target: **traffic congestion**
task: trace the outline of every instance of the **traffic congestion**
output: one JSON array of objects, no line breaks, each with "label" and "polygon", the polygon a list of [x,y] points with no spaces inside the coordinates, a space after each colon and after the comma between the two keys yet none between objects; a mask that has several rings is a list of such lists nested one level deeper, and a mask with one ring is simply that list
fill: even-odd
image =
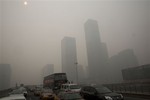
[{"label": "traffic congestion", "polygon": [[[31,89],[29,88],[28,90],[31,96],[32,95],[33,95],[42,100],[124,100],[123,95],[121,94],[115,93],[110,90],[106,87],[102,86],[90,86],[88,85],[81,87],[78,85],[73,83],[73,84],[71,83],[67,83],[69,84],[62,84],[63,87],[66,86],[65,90],[64,88],[60,88],[57,93],[57,94],[53,91],[50,89],[46,88],[42,88],[40,89],[41,91],[40,90],[39,92],[39,88]],[[43,91],[47,91],[48,92],[43,92]],[[37,92],[38,90],[38,94],[36,94]],[[96,91],[93,91],[94,90]]]},{"label": "traffic congestion", "polygon": [[[56,92],[51,89],[47,87],[46,88],[37,86],[31,87],[26,86],[24,89],[24,87],[20,87],[15,89],[10,93],[8,94],[10,95],[1,99],[0,100],[31,100],[31,98],[36,100],[123,100],[123,96],[120,94],[115,93],[110,90],[106,87],[102,86],[99,86],[98,88],[95,86],[83,86],[81,87],[80,85],[73,83],[66,83],[61,85],[63,86]],[[92,91],[95,90],[95,93]]]},{"label": "traffic congestion", "polygon": [[56,73],[49,75],[44,78],[43,83],[42,85],[26,85],[22,84],[19,86],[14,87],[16,88],[11,88],[11,92],[8,93],[5,97],[1,98],[0,99],[1,100],[150,100],[148,99],[142,99],[136,98],[138,99],[128,97],[124,97],[123,94],[119,93],[113,91],[107,87],[103,85],[97,84],[87,84],[75,83],[68,81],[66,73]]},{"label": "traffic congestion", "polygon": [[23,84],[19,87],[17,87],[10,92],[8,97],[5,97],[1,99],[0,100],[31,100],[31,96],[32,98],[33,96],[37,99],[44,100],[124,100],[124,98],[122,94],[120,94],[113,92],[109,89],[106,87],[101,85],[91,84],[85,84],[83,85],[71,82],[70,83],[67,79],[66,73],[54,73],[54,74],[46,76],[43,81],[43,85],[25,86]]}]

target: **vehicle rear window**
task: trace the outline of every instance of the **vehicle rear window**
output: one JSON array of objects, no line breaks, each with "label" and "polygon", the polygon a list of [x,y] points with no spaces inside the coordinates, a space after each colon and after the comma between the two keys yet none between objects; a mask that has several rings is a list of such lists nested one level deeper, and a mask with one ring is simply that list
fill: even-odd
[{"label": "vehicle rear window", "polygon": [[100,93],[108,93],[112,92],[112,91],[105,87],[99,87],[95,89]]}]

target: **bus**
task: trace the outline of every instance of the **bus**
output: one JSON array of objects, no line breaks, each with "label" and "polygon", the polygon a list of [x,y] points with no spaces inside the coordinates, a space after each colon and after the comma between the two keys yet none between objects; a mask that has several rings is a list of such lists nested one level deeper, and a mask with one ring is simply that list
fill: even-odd
[{"label": "bus", "polygon": [[47,87],[54,90],[56,89],[60,89],[61,85],[67,83],[68,82],[66,73],[56,73],[49,75],[45,77],[44,76],[43,86],[46,87]]}]

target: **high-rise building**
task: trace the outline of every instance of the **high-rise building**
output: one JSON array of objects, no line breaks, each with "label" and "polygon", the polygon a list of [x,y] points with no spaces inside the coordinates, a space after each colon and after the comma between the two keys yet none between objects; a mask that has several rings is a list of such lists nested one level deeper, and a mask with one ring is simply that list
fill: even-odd
[{"label": "high-rise building", "polygon": [[77,80],[77,76],[76,78],[77,74],[76,70],[77,64],[77,57],[76,46],[76,42],[75,38],[71,37],[64,37],[61,42],[61,47],[62,51],[61,49],[62,61],[62,72],[65,72],[67,75],[67,77],[69,81],[73,81],[76,82]]},{"label": "high-rise building", "polygon": [[92,82],[97,82],[97,81],[99,82],[100,80],[102,83],[105,78],[104,76],[105,72],[106,63],[108,60],[108,55],[107,48],[105,43],[101,42],[100,34],[97,21],[90,19],[84,24],[85,34],[86,43],[87,51],[88,62],[89,70],[89,77]]},{"label": "high-rise building", "polygon": [[79,64],[78,66],[77,64],[78,74],[78,82],[81,83],[85,83],[85,72],[83,66]]},{"label": "high-rise building", "polygon": [[0,90],[2,90],[10,88],[11,74],[11,69],[10,64],[0,64]]},{"label": "high-rise building", "polygon": [[134,51],[131,49],[126,49],[113,56],[109,59],[109,60],[108,68],[109,66],[108,74],[109,72],[108,77],[109,77],[108,79],[109,81],[107,82],[112,83],[119,83],[123,81],[123,79],[121,71],[123,69],[130,68],[136,66],[140,65],[139,64],[139,63],[135,54],[134,55]]}]

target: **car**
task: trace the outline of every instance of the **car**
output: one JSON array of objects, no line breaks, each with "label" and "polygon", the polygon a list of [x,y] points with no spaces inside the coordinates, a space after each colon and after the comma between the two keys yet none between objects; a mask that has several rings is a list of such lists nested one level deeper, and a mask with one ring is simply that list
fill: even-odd
[{"label": "car", "polygon": [[24,87],[20,87],[20,88],[15,89],[10,93],[8,94],[12,95],[17,94],[23,94],[26,98],[28,94],[28,93],[26,89]]},{"label": "car", "polygon": [[100,85],[96,85],[94,86],[86,86],[82,87],[80,92],[81,96],[87,100],[124,100],[123,96],[121,95],[123,94],[119,94],[111,91],[111,90],[104,86]]},{"label": "car", "polygon": [[43,89],[42,90],[40,95],[40,99],[43,100],[59,100],[57,96],[53,93],[52,89],[47,88],[45,88]]},{"label": "car", "polygon": [[76,92],[80,92],[81,88],[79,85],[71,83],[72,84],[68,83],[66,84],[62,84],[60,90],[61,91],[67,91],[65,92],[69,91]]},{"label": "car", "polygon": [[40,88],[36,88],[34,91],[34,95],[36,96],[40,96],[41,92],[41,89]]},{"label": "car", "polygon": [[41,93],[40,94],[40,99],[45,100],[46,100],[49,99],[47,100],[54,98],[53,93],[51,89],[42,89]]},{"label": "car", "polygon": [[35,88],[36,87],[30,87],[29,86],[28,91],[33,92],[34,92]]},{"label": "car", "polygon": [[78,93],[80,92],[74,92],[71,91],[67,92],[61,92],[56,96],[60,99],[58,100],[84,100],[82,96]]},{"label": "car", "polygon": [[7,97],[0,98],[0,100],[26,100],[26,99],[23,94],[15,94],[11,95]]}]

